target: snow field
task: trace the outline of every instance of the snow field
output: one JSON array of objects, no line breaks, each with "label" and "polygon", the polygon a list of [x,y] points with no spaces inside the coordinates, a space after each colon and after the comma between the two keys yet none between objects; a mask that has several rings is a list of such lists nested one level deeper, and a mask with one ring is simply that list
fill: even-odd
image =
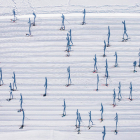
[{"label": "snow field", "polygon": [[[13,137],[18,138],[14,133],[23,135],[24,131],[27,135],[32,134],[37,136],[36,130],[43,130],[38,132],[41,134],[42,138],[57,139],[56,134],[61,139],[65,138],[80,139],[102,139],[103,126],[106,125],[106,135],[105,139],[124,139],[131,140],[135,134],[135,140],[139,140],[140,136],[139,134],[140,130],[139,91],[140,84],[139,83],[139,68],[136,66],[137,73],[133,73],[133,61],[137,61],[138,65],[139,40],[139,17],[119,17],[115,18],[111,17],[86,17],[87,24],[83,26],[81,25],[82,17],[66,17],[66,31],[60,31],[61,21],[61,15],[60,17],[42,18],[37,18],[36,22],[37,26],[31,28],[31,30],[33,37],[26,37],[25,34],[28,33],[28,18],[19,18],[16,23],[11,23],[9,19],[2,19],[0,25],[1,32],[0,37],[0,67],[2,68],[3,74],[4,85],[0,87],[0,93],[1,97],[0,102],[0,131],[1,137],[8,138],[4,132],[8,132],[9,136],[12,132]],[[14,99],[8,103],[5,99],[9,98],[9,84],[13,82],[12,78],[13,74],[15,70],[18,91],[13,91]],[[66,35],[70,28],[72,31],[72,37],[74,45],[70,53],[71,57],[66,57]],[[116,101],[117,106],[113,108],[113,90],[115,87],[117,95],[119,82],[122,84],[122,101]],[[17,111],[20,107],[20,92],[23,96],[23,107],[25,111],[25,126],[23,130],[19,130],[22,118],[22,112],[18,113]],[[81,131],[81,135],[77,137],[77,130],[75,130],[76,116],[77,109],[79,109],[82,118]],[[93,73],[94,65],[93,57],[96,53],[100,80],[99,85],[99,92],[95,91],[97,79],[97,73]],[[111,46],[107,48],[106,53],[107,57],[102,57],[103,53],[104,40],[107,40],[107,29],[110,25],[111,35],[110,42]],[[126,21],[127,33],[131,39],[127,42],[121,42],[123,33],[123,24],[121,23],[124,19]],[[109,72],[108,87],[102,85],[106,83],[105,74],[105,63],[106,59],[108,60]],[[118,127],[119,132],[117,136],[112,132],[115,128],[115,123],[114,119],[116,112],[119,114]],[[70,66],[72,85],[69,87],[64,87],[67,83],[67,67]],[[91,112],[94,125],[90,130],[87,129],[89,116],[88,115],[89,110]],[[100,123],[100,111],[101,101],[104,107],[104,121]],[[130,82],[132,82],[133,89],[132,94],[133,100],[132,102],[128,100]],[[42,97],[45,91],[44,85],[46,76],[48,80],[48,93],[46,97]],[[63,109],[63,98],[66,102],[66,110],[67,116],[62,117]],[[119,67],[115,68],[115,51],[117,51],[118,57],[118,63]],[[42,135],[43,132],[47,134]],[[50,135],[46,133],[51,133]]]}]

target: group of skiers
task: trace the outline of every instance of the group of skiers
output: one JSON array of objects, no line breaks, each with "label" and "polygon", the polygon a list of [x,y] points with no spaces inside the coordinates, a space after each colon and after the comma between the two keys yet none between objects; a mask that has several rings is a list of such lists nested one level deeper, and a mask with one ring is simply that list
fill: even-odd
[{"label": "group of skiers", "polygon": [[[67,39],[67,43],[66,50],[68,52],[67,56],[70,56],[71,47],[73,44],[72,40],[71,29],[70,30],[67,34],[66,41]],[[9,101],[13,99],[13,96],[12,91],[18,90],[17,89],[16,81],[15,72],[13,72],[13,77],[12,77],[14,81],[13,82],[13,88],[11,82],[9,86],[10,88],[10,96]],[[82,121],[81,116],[77,108],[76,116],[77,114],[76,121],[76,128],[78,128],[78,133],[80,133],[80,125]],[[20,95],[20,110],[17,111],[19,112],[23,112],[22,126],[19,128],[23,128],[24,127],[24,123],[25,115],[24,110],[22,107],[23,100],[22,95],[21,93]],[[106,45],[105,39],[104,42],[104,52],[103,57],[107,56],[105,54],[106,47],[109,47],[110,45],[110,28],[108,25],[108,44]],[[122,22],[124,26],[124,31],[122,41],[125,41],[129,39],[128,36],[125,23],[125,19],[124,21],[122,21]],[[33,11],[34,18],[34,22],[32,24],[30,18],[29,19],[29,34],[25,34],[29,36],[31,35],[31,25],[35,26],[35,23],[36,15]],[[107,81],[108,77],[108,67],[107,58],[106,61],[105,72],[106,82],[106,86],[108,86]],[[98,72],[97,65],[97,58],[95,53],[95,58],[93,58],[94,62],[94,74],[96,71],[96,73]],[[70,69],[70,65],[67,69],[68,75],[68,82],[67,86],[69,86],[71,84]],[[118,85],[119,90],[118,94],[118,98],[119,102],[122,98],[121,91],[121,82],[119,82],[119,87]],[[62,24],[60,30],[65,30],[65,25],[64,23],[65,17],[62,13]],[[0,85],[1,87],[4,83],[3,84],[2,74],[2,70],[0,67]],[[45,90],[45,94],[42,96],[46,96],[47,92],[47,77],[45,77],[45,85],[44,83]],[[63,108],[64,106],[63,113],[62,117],[66,116],[66,105],[65,100],[64,98],[64,103]],[[130,82],[130,93],[129,98],[132,102],[132,82]],[[113,106],[117,105],[116,104],[115,99],[116,99],[116,95],[115,90],[114,88],[113,101]],[[93,122],[91,118],[91,110],[89,113],[89,130],[91,126],[90,122],[91,122],[93,126]],[[116,128],[115,132],[117,135],[117,127],[118,119],[118,115],[116,112],[116,116],[114,119],[116,122]],[[102,103],[101,104],[101,121],[103,121],[103,115],[104,109]],[[12,20],[14,23],[17,19],[15,11],[15,9],[13,9],[14,20],[13,18]],[[85,20],[85,16],[86,12],[84,8],[83,14],[84,14],[82,25],[86,24]],[[116,67],[118,66],[117,57],[117,53],[116,51],[114,56],[116,57],[115,66]],[[97,87],[96,91],[98,91],[99,77],[98,73],[97,75]],[[103,140],[106,134],[106,129],[104,125],[103,128],[104,126],[103,136]],[[135,60],[133,63],[134,68],[134,72],[136,72],[135,68],[137,63]],[[126,34],[127,38],[125,39],[124,35],[125,36]],[[139,67],[140,65],[140,58],[139,59]],[[140,52],[139,51],[139,55],[140,57]],[[77,124],[78,121],[78,126]]]}]

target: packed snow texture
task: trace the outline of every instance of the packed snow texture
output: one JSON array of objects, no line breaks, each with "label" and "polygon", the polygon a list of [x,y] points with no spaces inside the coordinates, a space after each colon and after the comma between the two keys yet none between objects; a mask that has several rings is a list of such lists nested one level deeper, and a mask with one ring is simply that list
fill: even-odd
[{"label": "packed snow texture", "polygon": [[140,13],[140,1],[138,0],[101,0],[103,1],[97,0],[1,0],[0,3],[0,16],[3,16],[12,15],[12,11],[14,7],[15,8],[18,15],[24,15],[31,14],[34,10],[36,13],[37,14],[41,14],[64,13],[81,13],[85,7],[88,14],[89,13]]},{"label": "packed snow texture", "polygon": [[[11,22],[9,16],[13,18],[12,13],[13,1],[6,0],[1,2],[2,11],[1,15],[6,16],[0,18],[0,67],[2,68],[4,85],[0,87],[0,140],[9,140],[10,137],[14,140],[23,139],[29,140],[33,139],[50,140],[88,140],[86,139],[102,140],[103,126],[106,126],[106,133],[105,140],[140,140],[140,93],[139,95],[140,86],[139,80],[140,74],[140,67],[136,67],[137,72],[134,74],[133,62],[137,60],[137,66],[139,63],[139,59],[138,55],[140,46],[140,38],[139,29],[140,25],[139,6],[135,8],[135,13],[131,14],[115,14],[115,16],[108,14],[86,14],[86,25],[81,25],[83,18],[83,10],[84,6],[80,6],[80,0],[74,3],[74,0],[69,2],[71,8],[66,9],[67,2],[63,0],[62,2],[64,6],[59,5],[56,0],[55,7],[52,0],[48,6],[48,3],[42,4],[44,0],[29,1],[33,7],[32,9],[28,2],[24,0],[20,3],[17,1],[16,7],[18,12],[18,20],[14,23]],[[28,19],[32,13],[33,8],[37,10],[36,26],[31,26],[32,37],[27,37],[28,29]],[[14,99],[9,102],[5,100],[9,98],[9,84],[13,82],[13,71],[15,71],[18,91],[13,91]],[[72,31],[72,39],[74,44],[70,53],[70,57],[66,57],[66,36],[70,28]],[[116,100],[117,107],[112,107],[113,99],[113,89],[116,88],[116,94],[118,94],[119,81],[122,85],[122,101]],[[20,92],[23,96],[23,107],[25,111],[25,126],[22,131],[18,128],[22,125],[22,113],[17,112],[20,107]],[[78,108],[82,118],[81,129],[79,136],[75,127],[76,119],[76,112]],[[99,91],[96,91],[97,73],[93,73],[94,65],[93,57],[96,53],[97,59],[98,73],[100,78],[99,85]],[[110,47],[107,47],[106,53],[106,57],[103,57],[104,39],[107,43],[108,26],[110,26],[111,33],[110,40]],[[130,39],[126,42],[122,42],[123,32],[123,26],[122,21],[125,21],[128,35]],[[62,22],[61,13],[65,9],[66,12],[65,19],[66,31],[59,31]],[[108,59],[109,71],[108,87],[105,86],[105,64]],[[69,65],[71,69],[71,75],[72,85],[68,87],[65,86],[68,79],[67,68]],[[94,125],[90,130],[88,129],[89,119],[88,114],[90,110],[91,112]],[[130,82],[132,82],[133,89],[132,92],[133,101],[128,101]],[[114,134],[115,127],[116,123],[114,119],[117,111],[118,115],[118,135]],[[47,96],[43,97],[45,90],[44,85],[46,76],[48,80]],[[100,123],[101,111],[101,102],[104,107],[104,121]],[[66,104],[66,116],[62,118],[63,109],[62,105],[65,98]],[[115,50],[118,55],[118,67],[114,67],[115,63]],[[112,6],[102,6],[96,1],[99,9],[103,7],[106,11]],[[137,1],[128,1],[127,6],[133,7]],[[121,12],[123,5],[125,8],[125,3],[122,3],[122,7],[117,6],[120,2],[114,4]],[[93,12],[91,7],[88,4],[91,1],[87,1],[87,6]],[[55,16],[47,14],[48,13],[55,13]],[[30,20],[33,22],[33,15]],[[81,5],[85,3],[82,0]],[[131,8],[130,12],[134,12]],[[112,4],[110,0],[108,3]],[[94,3],[92,3],[94,8]]]}]

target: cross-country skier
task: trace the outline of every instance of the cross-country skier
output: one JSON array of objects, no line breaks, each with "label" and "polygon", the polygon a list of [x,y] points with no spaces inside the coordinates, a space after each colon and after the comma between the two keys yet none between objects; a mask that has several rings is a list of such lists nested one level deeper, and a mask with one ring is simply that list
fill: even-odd
[{"label": "cross-country skier", "polygon": [[77,127],[78,115],[79,117],[78,108],[76,114],[77,115],[76,122],[76,127]]},{"label": "cross-country skier", "polygon": [[99,75],[97,73],[97,87],[96,91],[98,91],[98,87],[99,81]]},{"label": "cross-country skier", "polygon": [[31,35],[31,21],[29,17],[29,23],[28,21],[29,25],[29,34],[26,35],[32,36]]},{"label": "cross-country skier", "polygon": [[[95,60],[93,57],[94,63],[94,71],[92,72],[97,72],[98,68],[97,70],[97,62],[96,53],[95,56]],[[96,71],[95,69],[96,67]]]},{"label": "cross-country skier", "polygon": [[132,83],[130,81],[130,85],[129,89],[130,87],[130,93],[129,98],[132,102]]},{"label": "cross-country skier", "polygon": [[91,118],[91,110],[89,113],[89,130],[90,128],[90,123],[91,121],[93,126],[93,122]]},{"label": "cross-country skier", "polygon": [[[121,92],[121,82],[119,82],[119,87],[118,85],[119,90],[118,95],[118,100],[121,100],[122,99]],[[120,98],[119,99],[119,97],[120,97]]]},{"label": "cross-country skier", "polygon": [[116,104],[115,99],[116,97],[115,88],[114,88],[113,101],[113,106],[117,105]]},{"label": "cross-country skier", "polygon": [[106,67],[105,72],[105,78],[108,70],[107,58],[106,60],[106,64],[105,69]]},{"label": "cross-country skier", "polygon": [[105,54],[106,47],[106,43],[104,39],[104,53],[103,57],[107,56]]},{"label": "cross-country skier", "polygon": [[22,106],[23,100],[21,92],[20,94],[21,98],[20,99],[20,111],[24,110],[22,108]]},{"label": "cross-country skier", "polygon": [[114,56],[116,56],[115,67],[119,66],[118,65],[117,60],[117,53],[116,51]]},{"label": "cross-country skier", "polygon": [[107,47],[111,46],[109,45],[110,33],[110,27],[108,25],[108,35],[107,33],[108,37],[108,42]]},{"label": "cross-country skier", "polygon": [[79,112],[78,120],[79,124],[78,129],[78,135],[80,132],[80,125],[82,121],[80,113]]},{"label": "cross-country skier", "polygon": [[11,90],[10,93],[10,99],[8,100],[12,100],[13,99],[13,95]]},{"label": "cross-country skier", "polygon": [[22,129],[24,127],[24,123],[25,115],[24,110],[22,110],[23,114],[22,124],[20,128],[18,129]]},{"label": "cross-country skier", "polygon": [[65,18],[63,14],[62,13],[61,19],[62,17],[62,24],[60,30],[65,30],[64,20]]},{"label": "cross-country skier", "polygon": [[10,82],[9,88],[10,86],[10,91],[12,91],[12,84]]},{"label": "cross-country skier", "polygon": [[15,85],[17,91],[16,81],[15,72],[13,72],[13,76],[14,75],[12,78],[14,79],[13,86],[13,90],[14,92],[14,87]]},{"label": "cross-country skier", "polygon": [[67,43],[66,50],[68,53],[67,57],[68,56],[70,55],[69,51],[70,53],[71,49],[69,34],[67,32],[67,38],[66,36]]},{"label": "cross-country skier", "polygon": [[118,133],[117,128],[118,118],[118,114],[116,112],[116,117],[114,119],[116,122],[116,128],[115,133],[117,134]]},{"label": "cross-country skier", "polygon": [[73,45],[71,33],[71,28],[69,32],[70,39],[69,40],[72,44]]},{"label": "cross-country skier", "polygon": [[15,14],[16,16],[15,9],[13,9],[13,11],[14,19],[12,20],[11,18],[11,21],[15,22],[17,18],[16,18]]},{"label": "cross-country skier", "polygon": [[104,111],[102,103],[101,104],[101,111],[100,109],[101,113],[101,121],[103,121],[103,111]]},{"label": "cross-country skier", "polygon": [[33,12],[34,18],[33,26],[35,26],[35,22],[36,16],[35,12]]},{"label": "cross-country skier", "polygon": [[69,45],[66,51],[67,51],[67,55],[69,58],[70,54],[71,46]]},{"label": "cross-country skier", "polygon": [[106,72],[106,86],[108,86],[107,82],[108,76],[109,78],[108,73],[108,69]]},{"label": "cross-country skier", "polygon": [[[67,85],[68,87],[71,83],[70,72],[70,65],[67,69],[68,75],[68,85]],[[69,81],[70,81],[70,82],[69,83]]]},{"label": "cross-country skier", "polygon": [[46,96],[47,88],[47,77],[45,77],[45,85],[44,83],[45,90],[45,94],[42,96]]},{"label": "cross-country skier", "polygon": [[86,24],[85,21],[85,16],[86,12],[84,8],[83,14],[84,14],[82,25]]},{"label": "cross-country skier", "polygon": [[134,69],[134,73],[138,71],[135,70],[135,68],[137,64],[137,62],[135,60],[133,63]]},{"label": "cross-country skier", "polygon": [[104,127],[103,125],[104,131],[102,132],[103,136],[103,140],[104,140],[106,133],[105,125]]},{"label": "cross-country skier", "polygon": [[0,86],[3,85],[2,74],[2,69],[0,67]]},{"label": "cross-country skier", "polygon": [[[123,23],[123,20],[122,22],[124,25],[124,30],[123,37],[123,41],[126,40],[128,40],[128,35],[126,32],[127,30],[126,31],[125,19]],[[127,37],[127,39],[124,39],[124,35],[126,35]]]},{"label": "cross-country skier", "polygon": [[64,105],[61,105],[64,107],[63,112],[63,116],[62,117],[66,116],[66,109],[65,98],[64,100]]},{"label": "cross-country skier", "polygon": [[69,39],[69,34],[67,32],[67,38],[66,36],[67,44],[66,49],[67,51],[69,44],[70,46]]}]

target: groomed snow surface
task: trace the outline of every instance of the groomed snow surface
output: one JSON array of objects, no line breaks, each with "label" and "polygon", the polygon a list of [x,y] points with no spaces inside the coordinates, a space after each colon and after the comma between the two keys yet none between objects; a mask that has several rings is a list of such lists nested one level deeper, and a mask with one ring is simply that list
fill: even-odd
[{"label": "groomed snow surface", "polygon": [[[139,80],[140,74],[140,68],[136,67],[137,72],[134,74],[133,62],[139,60],[138,56],[140,45],[140,35],[139,31],[140,23],[140,19],[139,14],[133,17],[128,15],[122,16],[110,16],[106,15],[92,16],[86,16],[86,25],[81,25],[83,17],[75,14],[75,16],[65,16],[66,20],[65,22],[66,30],[64,31],[60,31],[61,23],[61,15],[55,16],[37,16],[36,25],[31,27],[32,37],[25,36],[28,31],[28,18],[20,18],[14,23],[11,22],[9,18],[0,18],[0,28],[1,32],[0,37],[0,67],[2,68],[4,85],[0,87],[0,140],[7,140],[11,139],[16,140],[33,140],[46,140],[88,140],[86,139],[102,140],[103,126],[106,126],[106,133],[105,140],[140,140],[140,98],[139,94],[140,86]],[[8,99],[10,95],[9,90],[9,84],[14,82],[12,81],[13,71],[15,71],[18,91],[13,91],[14,99],[9,102],[5,100]],[[72,39],[74,44],[70,53],[70,57],[66,57],[66,36],[70,28],[72,31]],[[120,101],[116,100],[117,107],[113,107],[113,89],[116,88],[116,94],[118,94],[119,81],[122,85],[121,91],[122,95],[122,100]],[[20,92],[23,96],[23,107],[25,111],[25,126],[21,131],[19,128],[22,123],[22,113],[17,112],[20,107]],[[95,91],[97,79],[97,73],[93,73],[94,65],[93,57],[96,53],[97,59],[98,73],[100,78],[99,87],[99,91]],[[106,53],[106,57],[103,57],[104,40],[107,40],[108,26],[110,26],[111,33],[110,42],[111,47],[107,47]],[[76,112],[78,108],[82,119],[80,134],[77,134],[77,129],[75,128],[76,118]],[[130,38],[127,42],[122,42],[123,28],[122,20],[126,22],[127,32]],[[109,72],[108,87],[104,86],[106,82],[105,75],[105,69],[106,59],[108,60]],[[67,73],[67,67],[70,65],[72,85],[66,88],[68,74]],[[118,135],[114,134],[115,127],[116,123],[114,119],[117,111],[118,115]],[[89,119],[88,112],[91,111],[92,117],[91,117],[94,124],[90,130],[88,129]],[[48,85],[47,96],[43,97],[45,90],[44,86],[45,82],[45,77],[47,77]],[[104,109],[104,121],[100,123],[101,112],[100,112],[102,102]],[[65,98],[66,104],[66,116],[62,118],[63,109],[62,105]],[[128,100],[130,91],[129,88],[131,81],[133,90],[132,93],[133,101]],[[118,67],[114,67],[115,63],[115,50],[118,55]],[[33,17],[31,17],[31,21],[33,21]]]}]

